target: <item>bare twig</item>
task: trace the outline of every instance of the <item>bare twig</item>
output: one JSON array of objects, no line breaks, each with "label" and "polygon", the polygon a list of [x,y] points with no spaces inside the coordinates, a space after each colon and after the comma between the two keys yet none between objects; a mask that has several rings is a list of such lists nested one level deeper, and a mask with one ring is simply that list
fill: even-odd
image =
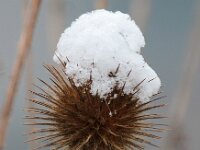
[{"label": "bare twig", "polygon": [[16,58],[16,62],[15,62],[13,67],[10,81],[8,87],[6,95],[6,100],[2,110],[2,114],[0,122],[0,150],[3,150],[4,142],[5,142],[6,132],[8,125],[9,120],[12,109],[12,106],[14,101],[14,97],[17,90],[18,81],[19,81],[23,65],[24,65],[25,59],[30,49],[31,44],[32,40],[33,32],[35,26],[37,15],[38,17],[39,8],[41,1],[42,0],[31,0],[31,2],[28,8],[27,9],[27,15],[25,19],[25,23],[23,28],[19,42],[18,48],[18,52]]},{"label": "bare twig", "polygon": [[[184,144],[185,142],[181,140],[186,138],[182,137],[184,136],[183,130],[180,130],[183,128],[183,124],[188,107],[191,99],[192,89],[194,85],[197,73],[198,68],[200,64],[200,55],[199,46],[200,32],[199,28],[200,24],[200,19],[199,15],[196,15],[197,17],[193,27],[192,28],[191,34],[189,36],[189,43],[187,49],[187,54],[184,65],[184,70],[182,75],[182,79],[180,84],[176,95],[173,99],[174,104],[171,106],[174,106],[170,112],[172,112],[171,115],[171,125],[172,129],[168,136],[167,142],[165,148],[167,150],[176,150],[180,149],[183,150]],[[196,14],[200,14],[200,8],[196,13]],[[173,139],[178,139],[178,142],[177,140]],[[179,147],[176,146],[180,145],[179,146]]]},{"label": "bare twig", "polygon": [[138,24],[142,31],[145,30],[147,23],[149,19],[149,17],[151,10],[151,1],[147,0],[135,0],[137,1],[132,1],[130,5],[130,12],[131,16],[133,16],[136,21],[137,25]]},{"label": "bare twig", "polygon": [[[33,79],[33,56],[31,52],[30,52],[28,57],[26,69],[26,92],[27,90],[26,95],[27,99],[32,99],[33,97],[31,93],[28,91],[33,90],[33,85],[32,87]],[[23,0],[23,7],[22,16],[25,17],[27,8],[28,6],[28,2],[27,0]],[[36,143],[34,142],[30,142],[30,149],[33,149],[33,147],[36,147]],[[31,125],[29,128],[28,126],[28,131],[31,132],[33,132],[35,130]],[[30,101],[27,102],[28,107],[33,107],[33,103],[30,103]],[[35,138],[35,136],[33,135],[31,135],[31,138]],[[33,119],[31,122],[32,123],[34,123]],[[30,113],[30,115],[34,115],[32,114]]]},{"label": "bare twig", "polygon": [[107,7],[108,3],[108,1],[106,0],[97,0],[95,8],[96,7],[98,9],[103,9]]},{"label": "bare twig", "polygon": [[65,25],[65,1],[63,0],[48,0],[48,8],[47,23],[48,37],[48,41],[49,49],[54,50],[55,50],[57,42],[57,41],[59,38],[64,29]]},{"label": "bare twig", "polygon": [[[26,92],[27,91],[26,95],[27,99],[29,99],[27,103],[27,107],[31,107],[30,108],[34,106],[34,104],[30,102],[30,99],[33,99],[33,95],[30,92],[30,90],[33,91],[33,85],[32,87],[33,81],[33,57],[31,53],[30,53],[28,58],[26,71],[27,71],[26,77],[27,75],[26,81],[27,79],[26,84],[26,90],[27,88]],[[30,149],[34,149],[32,148],[36,147],[36,143],[34,142],[30,142]],[[35,131],[35,128],[33,126],[29,126],[28,129],[29,132],[31,132]],[[30,135],[30,138],[36,138],[35,135]],[[35,121],[33,120],[29,121],[32,123],[35,123]],[[33,116],[32,112],[30,112],[29,115],[32,116]]]}]

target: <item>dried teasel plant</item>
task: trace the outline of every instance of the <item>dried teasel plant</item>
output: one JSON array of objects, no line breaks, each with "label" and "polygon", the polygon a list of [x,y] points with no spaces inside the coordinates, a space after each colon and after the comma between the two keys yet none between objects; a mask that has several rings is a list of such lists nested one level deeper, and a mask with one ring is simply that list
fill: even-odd
[{"label": "dried teasel plant", "polygon": [[[155,102],[163,98],[159,93],[153,96],[152,100],[145,102],[141,102],[140,99],[136,98],[134,93],[129,95],[124,93],[123,88],[118,88],[117,83],[115,87],[106,99],[101,99],[97,92],[95,96],[90,93],[90,86],[92,82],[92,75],[89,81],[85,85],[77,87],[72,78],[69,78],[65,73],[64,68],[57,67],[52,65],[45,65],[45,67],[51,75],[50,79],[52,83],[48,83],[40,79],[39,80],[44,84],[46,88],[41,88],[40,86],[36,86],[40,92],[30,91],[38,97],[29,100],[36,105],[27,109],[31,115],[26,116],[27,121],[31,120],[35,120],[34,123],[25,123],[28,125],[38,126],[38,129],[27,134],[30,135],[35,134],[39,136],[26,142],[37,141],[42,143],[40,146],[34,149],[41,149],[47,147],[58,149],[81,150],[122,150],[135,149],[142,150],[147,145],[157,146],[151,142],[151,139],[160,139],[160,137],[156,134],[165,130],[164,124],[153,123],[151,120],[160,119],[164,116],[150,111],[159,108],[163,108],[164,104],[156,104]],[[144,81],[141,81],[134,89],[136,94],[139,90],[138,87]],[[65,67],[64,62],[63,65]]]},{"label": "dried teasel plant", "polygon": [[[96,10],[82,15],[61,35],[54,57],[55,62],[63,65],[55,67],[51,65],[46,65],[45,67],[51,75],[50,79],[51,83],[39,79],[46,87],[37,86],[40,92],[31,92],[38,97],[29,101],[36,104],[27,109],[31,114],[24,118],[35,121],[29,125],[41,126],[40,128],[28,134],[37,134],[38,137],[28,141],[37,141],[42,143],[37,149],[48,147],[55,149],[84,150],[115,150],[144,149],[146,144],[156,146],[150,139],[160,139],[157,133],[164,131],[162,125],[151,121],[152,120],[164,118],[159,114],[150,111],[166,105],[153,103],[161,98],[158,93],[161,85],[161,81],[155,72],[145,61],[140,52],[145,43],[144,38],[140,30],[133,20],[130,19],[129,15],[118,12],[111,12],[104,10]],[[148,99],[156,95],[152,100]]]}]

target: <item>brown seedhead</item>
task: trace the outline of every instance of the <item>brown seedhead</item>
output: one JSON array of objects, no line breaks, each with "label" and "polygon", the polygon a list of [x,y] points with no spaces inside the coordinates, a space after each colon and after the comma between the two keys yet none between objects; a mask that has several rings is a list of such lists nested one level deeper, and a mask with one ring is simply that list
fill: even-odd
[{"label": "brown seedhead", "polygon": [[[55,67],[51,65],[46,65],[45,67],[50,73],[52,77],[50,78],[51,82],[50,84],[40,79],[39,80],[47,87],[44,89],[39,86],[36,86],[40,92],[32,92],[37,98],[29,100],[35,104],[33,108],[28,108],[28,112],[35,114],[24,117],[28,120],[35,119],[34,123],[27,123],[30,125],[38,126],[38,129],[28,134],[38,134],[37,138],[29,140],[29,142],[34,141],[42,142],[41,146],[34,149],[40,149],[46,147],[50,147],[56,149],[83,150],[125,150],[134,149],[143,150],[146,144],[156,146],[156,145],[150,142],[150,139],[161,139],[155,133],[165,131],[161,128],[162,124],[152,123],[151,120],[163,118],[161,115],[152,113],[151,109],[161,108],[166,105],[162,104],[155,104],[154,102],[162,98],[160,97],[156,98],[148,102],[142,102],[133,94],[124,94],[122,88],[118,88],[117,83],[110,94],[109,93],[106,99],[101,99],[97,91],[96,95],[92,95],[90,91],[91,88],[92,78],[84,85],[77,87],[72,78],[68,78],[63,69],[59,67]],[[137,85],[136,89],[138,89]]]}]

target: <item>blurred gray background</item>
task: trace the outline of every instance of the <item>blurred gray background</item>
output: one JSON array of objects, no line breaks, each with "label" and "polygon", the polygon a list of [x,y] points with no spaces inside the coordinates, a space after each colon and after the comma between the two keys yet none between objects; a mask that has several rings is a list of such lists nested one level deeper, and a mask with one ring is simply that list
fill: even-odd
[{"label": "blurred gray background", "polygon": [[[141,28],[146,40],[146,46],[142,52],[146,60],[158,74],[162,81],[162,90],[168,97],[164,99],[168,105],[167,109],[164,113],[168,115],[175,110],[178,104],[174,103],[174,97],[181,97],[177,94],[179,87],[183,87],[182,82],[187,79],[183,78],[184,74],[187,73],[187,56],[195,49],[197,54],[200,49],[200,36],[199,32],[200,28],[200,0],[108,0],[107,5],[103,6],[96,0],[43,0],[41,10],[37,22],[32,45],[31,52],[21,77],[20,83],[16,97],[8,132],[5,150],[25,150],[30,149],[29,145],[23,142],[28,138],[22,134],[28,130],[23,124],[24,122],[23,118],[25,114],[23,109],[27,104],[27,96],[28,82],[38,83],[36,76],[45,79],[47,76],[45,69],[41,65],[45,63],[53,63],[52,58],[59,36],[70,23],[82,14],[97,8],[104,7],[109,10],[115,11],[119,11],[130,14],[131,16]],[[24,14],[25,7],[28,0],[0,0],[0,68],[1,72],[0,77],[0,109],[5,99],[5,94],[12,66],[15,61],[17,46],[21,30]],[[187,143],[187,146],[181,149],[194,150],[200,150],[200,102],[199,98],[200,86],[200,64],[195,69],[195,74],[190,94],[190,100],[188,104],[187,110],[182,123],[182,127],[184,134],[183,140]],[[166,134],[159,144],[160,146],[165,145]],[[31,81],[30,79],[29,72],[34,73]],[[153,150],[156,148],[148,147],[147,150]],[[189,67],[193,65],[191,61]]]}]

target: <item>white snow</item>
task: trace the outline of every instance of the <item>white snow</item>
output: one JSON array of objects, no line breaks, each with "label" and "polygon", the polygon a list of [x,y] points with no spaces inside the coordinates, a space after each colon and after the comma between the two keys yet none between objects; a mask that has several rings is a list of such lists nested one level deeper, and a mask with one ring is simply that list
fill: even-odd
[{"label": "white snow", "polygon": [[[104,10],[97,10],[81,15],[77,20],[73,22],[71,26],[65,30],[60,39],[57,46],[57,49],[54,56],[54,61],[59,62],[57,56],[59,56],[61,60],[66,62],[66,74],[73,79],[77,86],[80,86],[85,83],[90,79],[90,75],[92,75],[92,84],[91,93],[95,95],[97,90],[101,97],[102,98],[106,98],[108,93],[111,92],[117,81],[120,88],[126,83],[124,89],[124,94],[134,93],[134,87],[143,80],[145,81],[138,87],[139,92],[135,95],[143,101],[148,101],[151,96],[159,91],[161,85],[161,81],[155,72],[145,61],[143,57],[140,53],[141,47],[144,47],[145,43],[144,38],[140,30],[133,20],[132,21],[129,15],[118,12],[112,12]],[[118,65],[119,67],[117,74],[113,77],[108,76],[112,71],[114,75]],[[127,78],[127,76],[130,71],[130,74]]]}]

